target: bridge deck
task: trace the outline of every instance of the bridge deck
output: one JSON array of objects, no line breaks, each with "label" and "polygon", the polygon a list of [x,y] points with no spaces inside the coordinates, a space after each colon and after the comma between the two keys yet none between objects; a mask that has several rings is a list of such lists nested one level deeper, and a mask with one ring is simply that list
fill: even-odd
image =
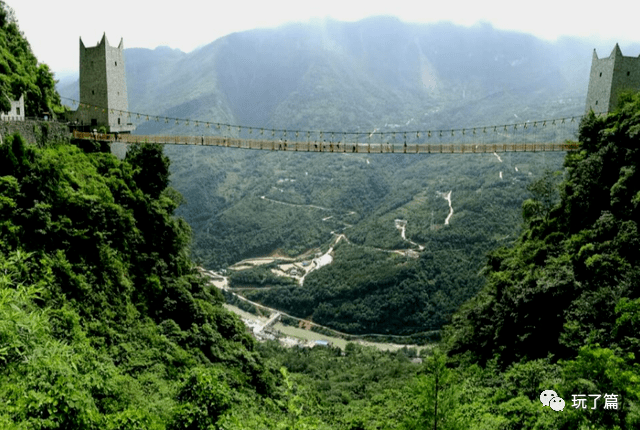
[{"label": "bridge deck", "polygon": [[321,142],[254,140],[212,136],[200,136],[142,135],[120,134],[117,139],[114,134],[104,134],[86,133],[74,131],[74,137],[78,139],[109,141],[127,144],[142,143],[146,142],[175,145],[188,145],[215,146],[245,149],[302,152],[351,153],[368,153],[372,154],[405,153],[409,154],[422,153],[476,153],[570,151],[578,148],[577,143],[511,143],[489,144],[483,143],[467,144],[389,143],[365,143]]}]

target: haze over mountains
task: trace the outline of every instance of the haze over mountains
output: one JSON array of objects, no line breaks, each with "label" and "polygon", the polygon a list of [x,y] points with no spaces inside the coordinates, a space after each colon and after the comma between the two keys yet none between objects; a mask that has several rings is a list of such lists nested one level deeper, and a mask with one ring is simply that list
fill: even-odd
[{"label": "haze over mountains", "polygon": [[[252,298],[279,309],[347,332],[358,333],[408,334],[439,329],[460,304],[477,293],[484,281],[478,276],[487,251],[516,239],[520,230],[522,201],[531,196],[526,186],[545,171],[562,169],[562,154],[506,154],[504,158],[491,154],[454,157],[396,155],[368,160],[365,155],[333,156],[245,151],[224,148],[167,146],[164,150],[171,160],[171,183],[187,200],[177,211],[193,228],[192,257],[205,268],[220,270],[242,259],[279,253],[293,257],[314,248],[326,250],[337,232],[344,233],[350,244],[336,246],[334,264],[310,274],[303,287],[281,287],[252,292]],[[565,39],[550,43],[525,34],[496,30],[489,25],[462,27],[446,23],[430,25],[404,23],[394,18],[378,17],[351,23],[325,21],[231,34],[188,54],[167,48],[125,50],[130,110],[153,115],[267,128],[361,132],[446,129],[521,122],[580,115],[584,110],[593,46],[592,41]],[[161,121],[141,122],[136,134],[188,134],[217,133],[216,129]],[[394,221],[398,219],[407,222],[406,237],[426,248],[418,260],[404,260],[387,251],[407,248]],[[61,95],[77,99],[77,81],[59,85]],[[451,195],[454,216],[444,229],[442,224],[451,210],[443,195]],[[596,47],[601,58],[610,54],[612,47]],[[269,270],[250,275],[263,281]],[[627,56],[634,50],[622,48]]]},{"label": "haze over mountains", "polygon": [[[153,50],[137,48],[125,50],[130,110],[157,115],[265,127],[351,131],[454,128],[583,114],[593,42],[579,39],[564,39],[551,43],[526,34],[497,30],[487,24],[465,27],[448,24],[408,24],[391,17],[376,17],[350,23],[327,20],[310,24],[290,24],[274,29],[256,30],[230,34],[188,54],[162,46]],[[138,133],[170,132],[184,133],[184,126],[144,123],[138,127]],[[57,86],[62,96],[78,98],[78,83],[68,78]],[[597,47],[601,57],[609,54],[610,47]]]}]

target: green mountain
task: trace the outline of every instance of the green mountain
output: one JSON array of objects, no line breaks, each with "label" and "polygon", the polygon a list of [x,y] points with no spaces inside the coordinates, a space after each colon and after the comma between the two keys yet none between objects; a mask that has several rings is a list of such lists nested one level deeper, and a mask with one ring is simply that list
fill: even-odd
[{"label": "green mountain", "polygon": [[[8,429],[347,429],[608,429],[632,430],[640,427],[640,312],[638,245],[640,95],[623,96],[621,109],[605,118],[588,117],[581,123],[579,150],[565,156],[566,174],[532,173],[520,217],[505,209],[521,205],[516,183],[526,181],[514,173],[556,163],[555,157],[534,159],[477,157],[379,159],[359,156],[324,164],[309,154],[288,154],[292,160],[267,153],[248,161],[256,153],[210,148],[179,152],[178,163],[221,163],[192,183],[204,193],[211,177],[218,198],[209,198],[228,212],[251,220],[253,204],[265,219],[316,220],[312,211],[329,211],[316,225],[333,222],[353,239],[335,245],[335,262],[316,272],[316,285],[341,278],[367,286],[362,293],[381,288],[397,275],[406,290],[385,300],[392,308],[421,284],[429,286],[413,300],[416,307],[428,308],[434,280],[440,283],[465,268],[460,264],[444,275],[433,262],[453,266],[451,256],[434,255],[432,248],[439,240],[454,247],[467,246],[466,258],[476,258],[491,232],[497,235],[491,247],[518,222],[513,217],[525,222],[517,238],[489,254],[478,277],[487,279],[481,292],[454,314],[441,345],[429,345],[421,351],[422,364],[415,364],[416,349],[387,353],[349,343],[343,352],[334,347],[283,348],[274,343],[256,344],[238,319],[222,308],[222,296],[198,275],[188,255],[189,225],[174,216],[182,197],[168,186],[170,177],[185,183],[185,169],[170,171],[170,160],[157,145],[133,146],[124,161],[88,145],[84,151],[64,141],[28,146],[19,135],[4,136],[0,145],[0,399],[0,427]],[[429,251],[416,260],[380,257],[378,246],[418,247],[421,242]],[[429,211],[442,220],[448,205],[441,193],[451,184],[454,214],[446,228],[427,221]],[[406,217],[406,234],[415,244],[397,236],[396,215]],[[513,168],[511,175],[496,181],[495,163]],[[343,263],[347,259],[378,262],[367,269]],[[261,242],[270,240],[257,223],[248,227]],[[248,181],[245,166],[259,179],[274,178],[275,184]],[[453,183],[440,183],[429,176],[429,167],[438,180],[448,173]],[[488,193],[497,204],[475,198],[471,194]],[[269,199],[250,194],[254,190],[270,190]],[[558,397],[544,406],[544,393]],[[288,209],[269,213],[268,204]],[[316,200],[342,209],[321,208]],[[324,268],[333,276],[321,280]],[[295,166],[316,170],[297,172]],[[277,201],[278,193],[291,201]],[[464,223],[454,224],[456,213]],[[464,243],[465,235],[478,238]]]},{"label": "green mountain", "polygon": [[[537,402],[538,393],[544,389],[553,389],[566,403],[565,411],[549,421],[538,408],[528,408],[526,400],[518,406],[521,425],[530,428],[637,428],[640,423],[638,383],[640,379],[640,343],[638,339],[640,316],[638,209],[640,204],[638,132],[640,123],[640,94],[627,95],[614,115],[597,118],[592,114],[582,122],[580,132],[580,150],[566,155],[565,164],[567,175],[559,187],[549,186],[543,178],[536,186],[537,196],[523,204],[523,214],[527,227],[515,245],[498,249],[490,254],[484,272],[488,282],[481,292],[456,313],[445,337],[449,353],[456,361],[507,370],[503,375],[520,370],[512,382],[523,389],[521,393]],[[610,413],[605,404],[594,404],[592,398],[605,400],[607,396],[616,399],[616,412]],[[588,409],[575,399],[585,397],[578,393],[589,393]],[[556,191],[560,201],[549,204],[548,195]],[[533,377],[534,367],[545,363],[537,377]],[[529,383],[532,389],[528,395],[525,388]],[[511,395],[507,403],[517,403]]]},{"label": "green mountain", "polygon": [[[187,257],[188,224],[171,216],[179,201],[178,193],[165,188],[168,181],[168,161],[159,148],[145,147],[131,151],[127,162],[120,162],[110,154],[86,154],[68,143],[49,143],[43,148],[27,147],[18,135],[8,137],[0,149],[0,232],[0,265],[3,274],[0,280],[0,362],[0,397],[5,405],[0,412],[2,428],[26,428],[37,423],[39,428],[177,428],[189,422],[201,426],[216,419],[231,402],[229,383],[236,390],[232,397],[244,392],[251,396],[271,391],[271,376],[255,352],[255,344],[238,319],[222,308],[223,295],[205,284]],[[194,410],[190,402],[200,395],[188,390],[217,381],[218,391]]]},{"label": "green mountain", "polygon": [[[439,330],[457,308],[483,286],[478,274],[486,251],[515,239],[519,233],[521,204],[530,195],[525,186],[547,169],[560,170],[561,154],[533,154],[452,156],[388,156],[380,157],[253,153],[219,148],[166,147],[166,152],[172,161],[172,185],[184,195],[187,203],[177,211],[194,228],[193,257],[206,268],[221,269],[242,259],[280,252],[293,257],[311,249],[327,250],[335,232],[344,234],[348,241],[335,247],[335,264],[312,273],[301,287],[268,288],[246,294],[256,300],[349,333],[410,334]],[[428,25],[407,24],[391,18],[373,18],[354,23],[328,21],[232,34],[188,54],[166,48],[125,50],[131,110],[173,117],[197,119],[254,126],[355,131],[394,131],[492,124],[582,114],[591,49],[579,41],[544,42],[527,35],[496,30],[487,25],[464,28],[448,24]],[[142,122],[136,133],[216,133],[220,131],[162,121]],[[411,248],[394,224],[396,219],[407,220],[406,237],[426,249],[418,260],[387,252]],[[450,209],[443,195],[451,191],[454,218],[444,227]],[[577,63],[575,51],[586,51]]]},{"label": "green mountain", "polygon": [[[230,429],[281,428],[337,429],[486,428],[549,428],[582,429],[591,424],[604,429],[634,429],[640,424],[638,305],[637,211],[639,202],[637,132],[640,121],[640,97],[635,95],[622,110],[606,118],[591,117],[582,124],[580,151],[566,156],[568,175],[558,189],[548,183],[552,176],[532,184],[533,198],[522,205],[526,227],[515,245],[493,252],[486,264],[487,286],[455,315],[441,348],[429,349],[421,366],[409,362],[416,350],[384,353],[349,344],[344,352],[332,348],[284,349],[274,344],[256,345],[238,320],[222,308],[222,296],[197,275],[187,257],[188,225],[171,215],[181,200],[178,194],[167,187],[169,161],[158,147],[146,145],[132,149],[124,162],[107,153],[86,153],[61,141],[38,148],[26,146],[19,136],[8,137],[0,148],[0,230],[0,361],[1,425],[7,429],[46,428],[168,429],[217,427]],[[565,403],[563,413],[540,405],[540,392],[552,389]],[[559,201],[554,203],[553,193],[560,189]]]},{"label": "green mountain", "polygon": [[[640,199],[636,167],[640,160],[638,146],[639,96],[627,97],[625,107],[609,117],[597,118],[592,114],[582,122],[580,132],[581,151],[568,154],[564,163],[568,175],[559,190],[560,203],[553,205],[548,199],[548,186],[541,178],[537,183],[537,196],[523,204],[523,214],[528,227],[513,248],[501,248],[490,254],[485,272],[488,282],[482,291],[459,312],[454,323],[456,331],[451,351],[473,350],[476,359],[485,361],[499,352],[505,363],[525,357],[540,358],[550,353],[563,358],[574,354],[580,346],[588,343],[617,348],[636,354],[638,345],[621,338],[629,334],[637,311],[633,301],[640,297],[638,282],[640,278],[638,247],[640,238],[637,227]],[[500,326],[485,323],[489,321],[501,321]],[[538,311],[543,306],[545,313]]]},{"label": "green mountain", "polygon": [[[161,97],[182,94],[182,104],[174,103],[171,113],[176,116],[223,122],[227,118],[213,116],[206,110],[213,99],[230,110],[232,123],[258,127],[360,131],[370,131],[374,128],[394,130],[393,124],[405,124],[408,120],[413,129],[441,128],[486,125],[488,121],[512,121],[514,114],[531,119],[582,113],[591,49],[584,46],[584,59],[578,67],[568,68],[562,53],[569,50],[560,42],[556,45],[540,41],[528,35],[499,31],[487,26],[467,28],[450,25],[410,25],[391,18],[380,17],[352,23],[329,21],[313,25],[293,24],[270,30],[257,30],[231,34],[187,55],[179,64]],[[130,99],[132,108],[167,115],[168,111]],[[483,109],[473,109],[479,103],[483,103]],[[145,124],[138,131],[145,134]],[[130,79],[130,88],[137,82]]]},{"label": "green mountain", "polygon": [[[187,201],[178,211],[190,224],[195,231],[192,252],[195,259],[208,268],[221,269],[245,258],[268,255],[277,252],[293,257],[315,248],[324,253],[340,233],[348,240],[335,245],[333,263],[308,275],[302,285],[266,288],[248,293],[249,297],[300,317],[310,317],[316,322],[353,333],[409,334],[439,329],[455,309],[479,290],[483,281],[478,275],[486,252],[501,244],[510,243],[518,237],[522,202],[530,196],[525,186],[547,169],[556,170],[561,166],[563,154],[502,154],[500,158],[492,154],[450,155],[356,155],[270,153],[218,148],[165,147],[172,161],[172,184],[181,190]],[[390,251],[412,249],[421,255],[416,260]],[[404,241],[395,219],[407,221]],[[444,225],[451,210],[444,195],[450,192],[453,211],[449,223]]]},{"label": "green mountain", "polygon": [[[561,39],[556,42],[546,42],[525,34],[497,30],[486,24],[467,28],[444,23],[427,25],[407,24],[390,17],[375,17],[352,23],[328,20],[311,24],[288,24],[275,29],[247,31],[228,35],[188,54],[166,48],[125,50],[130,108],[134,111],[158,115],[261,127],[350,131],[397,131],[406,124],[408,129],[454,128],[513,122],[516,116],[522,121],[582,114],[593,43],[587,40]],[[152,122],[139,125],[138,133],[194,133],[193,128]],[[77,96],[77,85],[68,83],[58,88],[63,96]]]}]

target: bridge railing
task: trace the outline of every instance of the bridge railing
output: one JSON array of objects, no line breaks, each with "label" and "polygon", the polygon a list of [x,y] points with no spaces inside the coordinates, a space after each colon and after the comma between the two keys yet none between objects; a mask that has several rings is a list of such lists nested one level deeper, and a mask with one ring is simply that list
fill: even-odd
[{"label": "bridge railing", "polygon": [[93,132],[83,132],[75,130],[73,132],[73,137],[77,139],[93,140],[108,141],[113,141],[115,137],[113,134],[108,134]]},{"label": "bridge railing", "polygon": [[152,143],[176,145],[191,145],[214,146],[261,150],[304,152],[355,153],[367,153],[371,154],[382,153],[461,153],[537,152],[554,151],[566,151],[578,149],[577,143],[505,143],[501,144],[471,143],[451,143],[435,144],[413,143],[352,143],[309,141],[282,141],[232,138],[217,136],[198,136],[152,135],[148,136],[140,135],[123,134],[117,135],[74,131],[74,138],[99,140],[131,144],[148,142]]}]

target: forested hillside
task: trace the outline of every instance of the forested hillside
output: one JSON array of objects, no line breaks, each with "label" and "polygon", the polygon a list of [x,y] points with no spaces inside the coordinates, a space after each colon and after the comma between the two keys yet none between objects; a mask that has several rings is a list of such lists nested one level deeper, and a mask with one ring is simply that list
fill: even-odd
[{"label": "forested hillside", "polygon": [[[4,406],[0,412],[1,427],[75,428],[184,428],[185,423],[211,424],[228,407],[235,396],[265,394],[273,391],[273,376],[266,370],[241,322],[222,308],[222,294],[207,286],[196,274],[185,250],[191,233],[186,222],[171,217],[179,202],[179,194],[166,188],[168,162],[159,148],[145,147],[134,149],[124,163],[104,153],[85,154],[70,144],[51,144],[44,148],[26,147],[20,136],[8,137],[0,149],[0,232],[0,266],[3,274],[0,280],[0,359],[2,364],[0,397]],[[216,392],[196,391],[216,380]]]},{"label": "forested hillside", "polygon": [[[408,334],[438,330],[455,309],[479,290],[484,280],[478,276],[486,252],[516,239],[520,231],[522,202],[531,196],[526,187],[547,170],[560,170],[563,155],[558,153],[527,154],[414,155],[298,154],[180,146],[165,149],[172,161],[172,185],[181,190],[187,202],[176,212],[187,219],[195,234],[192,248],[193,258],[208,269],[222,269],[245,258],[263,256],[276,252],[292,257],[316,247],[324,252],[338,233],[346,236],[334,250],[334,262],[306,277],[303,286],[268,288],[248,293],[249,297],[298,316],[350,333]],[[408,249],[419,252],[418,260],[389,251]],[[406,220],[405,241],[395,223],[396,219]],[[444,196],[451,191],[453,215],[445,226],[451,208]]]},{"label": "forested hillside", "polygon": [[[7,406],[0,411],[2,428],[139,428],[326,429],[488,428],[581,429],[589,425],[607,429],[633,429],[640,424],[638,311],[637,212],[640,195],[636,179],[640,96],[635,96],[624,109],[606,119],[587,119],[582,126],[581,151],[567,156],[568,176],[561,187],[559,204],[548,198],[554,187],[545,187],[522,207],[527,227],[514,247],[495,251],[487,261],[487,286],[455,316],[442,346],[451,361],[437,347],[421,366],[409,363],[412,349],[389,355],[349,344],[344,354],[328,348],[286,350],[274,345],[255,345],[238,319],[221,308],[222,297],[193,272],[185,251],[189,227],[171,216],[180,196],[166,187],[168,161],[157,147],[147,145],[133,149],[123,163],[106,153],[86,154],[64,142],[40,148],[26,147],[18,135],[5,139],[0,149],[0,229],[2,233],[0,292],[0,399]],[[595,407],[573,408],[573,394],[615,395],[616,408],[604,408],[604,397]],[[541,406],[539,395],[545,389],[553,389],[567,402],[562,413]],[[523,307],[549,293],[544,305]],[[565,308],[554,307],[554,300],[561,300]]]},{"label": "forested hillside", "polygon": [[[523,214],[528,227],[514,248],[500,248],[490,254],[485,274],[488,281],[483,291],[458,312],[450,339],[452,352],[470,351],[474,361],[485,362],[499,352],[505,365],[522,357],[539,358],[551,353],[559,359],[574,355],[583,344],[589,344],[616,349],[633,363],[638,363],[638,344],[627,336],[636,337],[638,326],[640,237],[638,229],[640,194],[637,172],[640,155],[639,137],[640,111],[640,95],[624,99],[625,106],[613,115],[598,118],[591,114],[582,123],[580,133],[581,151],[569,153],[564,161],[568,176],[560,188],[560,204],[552,205],[543,199],[527,200],[523,206]],[[502,321],[499,326],[490,321]]]},{"label": "forested hillside", "polygon": [[450,354],[464,361],[483,363],[496,358],[498,366],[504,368],[512,363],[547,357],[561,364],[564,381],[555,385],[560,396],[568,400],[572,394],[585,393],[596,394],[615,393],[622,399],[618,411],[571,409],[561,419],[564,428],[577,428],[581,425],[592,425],[598,428],[635,428],[640,424],[639,402],[640,359],[640,285],[639,259],[640,239],[638,229],[640,194],[638,171],[640,159],[640,94],[625,97],[615,114],[599,118],[591,115],[582,122],[580,133],[580,151],[568,154],[565,160],[568,176],[559,189],[561,201],[555,205],[547,205],[544,199],[530,200],[523,205],[523,213],[528,227],[515,247],[498,249],[489,256],[486,272],[487,284],[481,293],[462,308],[455,316],[447,338]]},{"label": "forested hillside", "polygon": [[[620,109],[606,117],[587,116],[580,128],[579,149],[564,156],[564,174],[556,174],[562,161],[558,154],[479,155],[381,158],[337,155],[277,154],[233,151],[222,148],[167,148],[146,144],[132,147],[123,161],[91,144],[81,149],[64,140],[27,145],[20,135],[2,136],[0,155],[0,428],[12,430],[41,429],[316,429],[364,430],[395,429],[636,429],[640,427],[640,235],[638,231],[640,196],[640,94],[622,96]],[[441,343],[424,346],[421,365],[411,347],[388,353],[350,343],[346,347],[284,348],[274,343],[257,343],[238,318],[223,308],[223,296],[197,274],[192,256],[217,268],[237,258],[279,247],[279,252],[296,253],[316,244],[325,252],[333,232],[349,238],[335,245],[335,261],[310,275],[302,288],[279,284],[280,296],[263,287],[264,301],[279,301],[356,331],[381,329],[372,311],[394,330],[418,330],[443,322],[475,287],[481,291],[454,313]],[[562,412],[542,406],[539,393],[552,389],[566,402]],[[14,64],[25,64],[32,55],[26,41]],[[404,248],[422,252],[418,259],[390,252]],[[170,180],[186,189],[187,204],[170,185]],[[401,237],[395,219],[406,220],[406,240]],[[194,230],[176,214],[189,214]],[[7,24],[8,9],[1,3],[0,14]],[[199,245],[188,248],[193,230]],[[2,74],[3,83],[15,78],[13,74]]]},{"label": "forested hillside", "polygon": [[[317,154],[270,154],[213,148],[166,147],[166,153],[172,161],[172,184],[186,199],[177,213],[185,218],[194,231],[193,258],[208,269],[222,269],[242,259],[273,254],[295,256],[314,249],[325,251],[337,233],[349,239],[337,246],[335,263],[311,274],[301,289],[290,286],[253,292],[247,295],[273,307],[352,333],[408,334],[439,329],[457,307],[481,288],[484,281],[478,276],[486,251],[513,241],[519,234],[522,201],[532,196],[526,187],[547,170],[561,170],[561,155],[545,154],[367,157],[354,154],[334,157]],[[390,132],[508,123],[582,114],[593,45],[585,41],[565,39],[550,43],[525,34],[497,30],[488,25],[462,27],[449,24],[426,25],[408,24],[386,16],[349,23],[328,20],[232,34],[188,54],[166,48],[125,50],[131,110],[167,116],[260,127]],[[206,134],[236,131],[159,121],[142,122],[136,133]],[[388,252],[417,247],[409,242],[425,247],[418,262]],[[450,210],[444,196],[451,191],[453,215],[448,226],[443,224]],[[394,224],[395,219],[407,220],[405,241]],[[372,283],[361,272],[384,274],[383,279]],[[70,96],[78,88],[64,87]],[[423,308],[415,306],[416,301],[428,303]]]},{"label": "forested hillside", "polygon": [[4,2],[0,0],[0,111],[9,111],[11,107],[10,101],[19,99],[22,94],[25,98],[25,115],[31,117],[39,116],[46,111],[50,114],[61,111],[60,96],[56,90],[53,74],[46,64],[38,64],[37,60],[31,51],[29,43],[19,30],[17,19],[13,11]]}]

